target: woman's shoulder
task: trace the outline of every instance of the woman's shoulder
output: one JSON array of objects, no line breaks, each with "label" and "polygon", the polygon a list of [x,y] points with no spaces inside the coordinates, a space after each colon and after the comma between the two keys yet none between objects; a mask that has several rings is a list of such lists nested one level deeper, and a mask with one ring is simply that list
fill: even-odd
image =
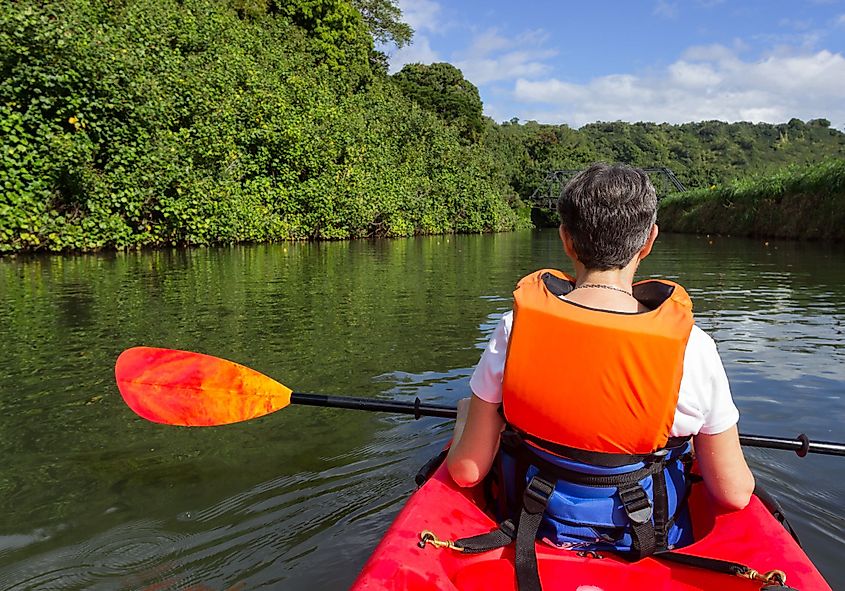
[{"label": "woman's shoulder", "polygon": [[693,324],[687,344],[687,355],[691,354],[701,354],[712,355],[714,352],[718,357],[718,353],[714,339],[696,324]]}]

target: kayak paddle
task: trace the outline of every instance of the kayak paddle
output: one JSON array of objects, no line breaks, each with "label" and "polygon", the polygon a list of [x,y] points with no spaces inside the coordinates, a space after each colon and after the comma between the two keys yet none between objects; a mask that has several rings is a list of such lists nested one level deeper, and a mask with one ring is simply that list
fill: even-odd
[{"label": "kayak paddle", "polygon": [[[240,422],[270,414],[291,404],[408,414],[418,418],[425,416],[456,419],[457,409],[452,406],[424,404],[417,398],[411,402],[299,393],[252,369],[224,359],[193,352],[147,347],[136,347],[125,350],[118,358],[115,369],[117,385],[127,405],[138,415],[153,422],[181,426],[213,426]],[[800,457],[810,453],[845,456],[845,444],[810,440],[803,434],[793,439],[740,434],[740,443],[747,446],[795,451]]]}]

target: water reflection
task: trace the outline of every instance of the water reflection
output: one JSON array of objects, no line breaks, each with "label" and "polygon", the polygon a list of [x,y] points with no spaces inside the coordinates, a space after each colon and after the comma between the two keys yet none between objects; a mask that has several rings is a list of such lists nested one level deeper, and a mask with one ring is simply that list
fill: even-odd
[{"label": "water reflection", "polygon": [[[112,376],[114,358],[127,346],[146,344],[198,350],[243,362],[301,391],[451,402],[465,395],[471,369],[501,313],[510,307],[510,292],[517,277],[538,268],[561,265],[556,233],[549,231],[482,236],[437,237],[392,241],[273,245],[66,257],[19,258],[0,260],[0,436],[6,468],[0,475],[0,589],[301,589],[346,587],[413,486],[414,471],[441,447],[451,428],[447,421],[295,407],[240,426],[191,430],[155,426],[134,417],[118,399]],[[791,436],[803,431],[821,439],[844,440],[845,404],[845,254],[841,247],[663,235],[641,274],[668,277],[685,284],[694,299],[698,322],[714,337],[724,358],[746,432]],[[837,559],[842,547],[842,460],[754,449],[749,454],[756,475],[782,499],[808,550],[834,587],[845,584],[845,572]]]}]

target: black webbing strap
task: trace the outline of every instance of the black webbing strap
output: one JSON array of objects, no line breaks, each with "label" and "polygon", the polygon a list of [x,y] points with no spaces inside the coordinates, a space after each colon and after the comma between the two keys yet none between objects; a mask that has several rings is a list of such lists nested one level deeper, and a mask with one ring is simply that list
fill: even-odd
[{"label": "black webbing strap", "polygon": [[761,587],[761,591],[798,591],[792,587],[786,586],[784,573],[780,571],[772,571],[765,575],[761,575],[749,567],[740,563],[707,557],[695,556],[669,550],[655,552],[654,558],[666,560],[687,566],[703,569],[719,573],[748,578],[753,580],[767,582],[765,586]]},{"label": "black webbing strap", "polygon": [[653,557],[693,567],[700,568],[734,576],[742,576],[749,570],[747,566],[734,562],[712,558],[695,556],[666,550],[654,553]]},{"label": "black webbing strap", "polygon": [[[551,462],[534,452],[525,443],[520,433],[509,429],[502,434],[501,447],[513,456],[516,463],[516,474],[525,474],[531,464],[540,470],[523,489],[519,485],[523,478],[516,478],[517,494],[513,500],[522,499],[521,507],[512,507],[520,514],[515,528],[512,520],[503,521],[497,529],[487,533],[456,540],[454,544],[467,553],[481,553],[506,546],[515,540],[515,567],[519,591],[541,591],[535,545],[538,532],[550,497],[553,493],[557,480],[562,479],[575,484],[598,487],[615,487],[630,523],[632,546],[630,557],[636,560],[665,549],[669,524],[667,487],[664,470],[673,452],[682,446],[665,449],[650,455],[652,460],[640,468],[621,474],[595,475],[565,468]],[[654,476],[654,505],[640,482],[649,476]]]},{"label": "black webbing strap", "polygon": [[649,463],[664,460],[670,455],[684,446],[689,442],[690,437],[673,437],[669,439],[664,447],[654,452],[645,454],[632,454],[601,452],[590,451],[555,443],[517,430],[512,427],[509,427],[519,438],[555,455],[595,466],[614,468],[644,462]]},{"label": "black webbing strap", "polygon": [[651,521],[653,508],[643,487],[638,483],[627,485],[619,486],[618,493],[631,525],[632,537],[632,545],[631,554],[636,561],[657,551],[655,528]]},{"label": "black webbing strap", "polygon": [[666,477],[665,471],[661,470],[653,476],[653,493],[654,505],[653,509],[655,540],[656,548],[665,548],[668,542],[667,538],[669,517],[668,512],[669,510]]},{"label": "black webbing strap", "polygon": [[[597,487],[611,487],[627,485],[638,482],[662,470],[665,466],[664,460],[646,464],[644,467],[620,474],[596,475],[569,469],[559,466],[532,452],[525,444],[519,445],[520,436],[513,432],[507,432],[502,433],[501,446],[515,457],[518,470],[533,465],[537,467],[539,471],[555,479],[561,479],[574,484]],[[518,471],[517,474],[525,474]]]},{"label": "black webbing strap", "polygon": [[536,537],[547,505],[554,488],[554,483],[536,475],[531,480],[525,490],[523,497],[523,506],[521,511],[516,534],[515,555],[515,569],[519,591],[541,591],[541,586],[535,547]]},{"label": "black webbing strap", "polygon": [[498,528],[486,533],[456,540],[455,545],[461,548],[463,553],[472,554],[485,552],[506,546],[513,542],[516,536],[516,527],[511,519],[509,519],[499,524]]},{"label": "black webbing strap", "polygon": [[516,528],[510,519],[501,523],[498,529],[484,534],[456,540],[455,545],[461,548],[464,553],[479,553],[506,546],[515,540],[515,567],[518,591],[541,591],[535,544],[537,535],[550,497],[554,490],[554,483],[536,474],[525,488],[519,517]]}]

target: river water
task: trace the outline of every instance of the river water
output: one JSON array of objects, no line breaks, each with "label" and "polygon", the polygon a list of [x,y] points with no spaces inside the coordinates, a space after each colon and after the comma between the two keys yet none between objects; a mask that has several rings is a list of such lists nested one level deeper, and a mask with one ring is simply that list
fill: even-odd
[{"label": "river water", "polygon": [[[500,314],[509,308],[513,282],[534,269],[564,264],[554,230],[493,235],[419,238],[393,241],[290,244],[75,256],[18,257],[0,260],[0,445],[4,460],[0,478],[0,589],[183,590],[346,589],[412,488],[414,472],[450,437],[449,421],[296,406],[236,426],[189,429],[156,425],[137,418],[123,405],[113,380],[114,361],[123,348],[143,344],[200,351],[244,363],[300,391],[450,403],[466,395],[471,371]],[[684,283],[694,300],[698,322],[718,342],[741,414],[741,432],[792,437],[802,432],[821,440],[845,440],[845,251],[843,247],[755,240],[662,235],[640,275],[665,277]],[[845,588],[845,477],[845,458],[751,449],[746,452],[756,477],[781,500],[806,549],[834,588]]]}]

